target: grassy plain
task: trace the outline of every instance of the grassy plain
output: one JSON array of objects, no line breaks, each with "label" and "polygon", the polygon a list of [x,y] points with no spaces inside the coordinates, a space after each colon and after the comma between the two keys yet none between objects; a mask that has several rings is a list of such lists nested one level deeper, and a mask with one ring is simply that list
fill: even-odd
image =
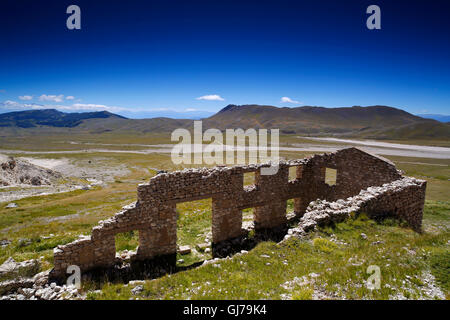
[{"label": "grassy plain", "polygon": [[[424,234],[416,234],[397,221],[389,220],[379,224],[362,216],[312,233],[304,240],[291,240],[281,245],[271,242],[262,242],[249,253],[145,282],[143,292],[136,296],[131,293],[132,286],[116,283],[86,284],[84,289],[90,299],[281,299],[310,299],[314,298],[335,299],[375,299],[432,297],[436,285],[449,299],[450,279],[450,231],[450,160],[400,157],[388,157],[407,175],[428,180],[424,221]],[[42,269],[52,268],[52,252],[54,247],[71,241],[81,234],[88,234],[98,221],[110,217],[122,207],[136,199],[136,185],[151,178],[158,169],[171,170],[180,168],[173,165],[167,153],[138,154],[113,152],[114,149],[127,150],[141,150],[148,147],[136,146],[170,143],[167,135],[129,136],[87,135],[83,136],[52,137],[45,141],[40,138],[19,138],[0,142],[0,149],[14,150],[14,156],[53,158],[66,158],[84,163],[90,159],[95,167],[97,158],[105,159],[112,167],[125,164],[130,172],[126,175],[117,177],[105,186],[57,194],[25,198],[14,202],[18,204],[17,208],[5,208],[6,203],[0,204],[0,240],[7,239],[12,243],[0,249],[0,264],[10,256],[18,261],[42,257]],[[209,200],[178,205],[178,243],[192,245],[203,242],[211,228],[211,204]],[[366,271],[369,265],[378,265],[381,269],[381,289],[368,290],[364,284],[369,275]],[[117,251],[133,249],[137,246],[137,233],[120,234],[116,239]],[[210,258],[210,254],[196,250],[189,255],[179,256],[183,267]],[[282,152],[284,158],[300,158],[309,154],[304,152]],[[88,152],[82,150],[95,148],[108,149],[112,152]],[[244,213],[244,221],[251,221],[251,209]],[[61,150],[70,150],[75,153],[50,153]],[[253,177],[246,177],[246,184],[251,184]],[[31,155],[18,150],[34,151]],[[362,239],[361,233],[367,234],[367,240]],[[289,137],[283,142],[292,143]],[[292,211],[292,201],[287,206]]]}]

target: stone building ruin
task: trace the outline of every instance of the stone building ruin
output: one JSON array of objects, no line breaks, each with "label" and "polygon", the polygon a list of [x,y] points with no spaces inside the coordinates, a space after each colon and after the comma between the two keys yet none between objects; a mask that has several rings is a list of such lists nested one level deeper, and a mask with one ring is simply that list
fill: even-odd
[{"label": "stone building ruin", "polygon": [[[82,272],[98,268],[108,268],[116,263],[115,235],[119,233],[139,230],[139,245],[133,259],[145,261],[168,256],[175,264],[177,248],[177,203],[212,198],[212,249],[222,243],[242,236],[242,209],[254,208],[254,221],[255,231],[271,229],[287,224],[287,200],[294,199],[294,213],[300,220],[299,227],[289,231],[290,235],[308,230],[317,224],[335,217],[344,218],[351,212],[365,212],[372,216],[393,215],[403,219],[416,231],[420,233],[425,196],[426,181],[405,177],[395,167],[390,161],[367,153],[356,148],[346,148],[338,151],[296,160],[280,161],[278,172],[274,175],[260,175],[260,169],[270,164],[257,164],[195,169],[189,169],[156,175],[148,182],[138,186],[137,202],[126,207],[109,219],[102,221],[92,229],[92,234],[65,245],[59,246],[54,250],[54,268],[51,275],[56,278],[65,278],[68,265],[78,265]],[[325,182],[325,172],[329,169],[336,169],[336,181],[334,185],[330,185]],[[244,173],[255,172],[255,185],[244,186]],[[289,167],[296,167],[296,179],[289,180]]]}]

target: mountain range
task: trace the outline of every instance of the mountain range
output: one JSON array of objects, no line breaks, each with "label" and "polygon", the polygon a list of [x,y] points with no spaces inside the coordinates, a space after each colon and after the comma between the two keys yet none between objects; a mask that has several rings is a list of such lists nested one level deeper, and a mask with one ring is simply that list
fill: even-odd
[{"label": "mountain range", "polygon": [[[260,105],[234,105],[230,104],[212,116],[203,119],[203,129],[212,128],[217,128],[221,130],[238,128],[273,129],[278,128],[282,134],[320,135],[382,139],[450,139],[450,123],[444,123],[431,119],[424,118],[393,107],[381,106],[331,108],[307,106],[291,108]],[[95,134],[109,132],[135,134],[170,132],[178,128],[193,129],[193,119],[154,118],[146,119],[129,119],[122,116],[105,111],[80,113],[66,113],[51,109],[12,112],[0,114],[0,136],[35,134],[70,133],[88,133]]]},{"label": "mountain range", "polygon": [[0,114],[0,127],[8,127],[31,128],[40,126],[61,127],[67,127],[71,128],[80,125],[84,120],[91,119],[98,119],[115,118],[126,119],[126,118],[106,111],[96,112],[72,113],[66,113],[58,111],[54,109],[45,109],[41,110],[33,110],[19,111]]}]

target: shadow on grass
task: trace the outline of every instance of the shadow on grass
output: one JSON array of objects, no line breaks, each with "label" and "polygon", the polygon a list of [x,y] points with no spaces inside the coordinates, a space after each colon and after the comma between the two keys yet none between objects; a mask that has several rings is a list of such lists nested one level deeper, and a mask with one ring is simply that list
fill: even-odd
[{"label": "shadow on grass", "polygon": [[[150,260],[137,260],[129,262],[118,260],[114,266],[107,268],[101,268],[89,271],[83,274],[83,283],[89,283],[91,287],[99,288],[106,283],[127,283],[134,280],[149,280],[159,278],[168,274],[172,274],[197,268],[203,264],[205,260],[199,261],[186,266],[180,266],[176,264],[177,260],[176,254],[172,254],[154,258]],[[256,247],[259,243],[267,241],[280,242],[287,233],[289,228],[298,224],[300,217],[292,217],[287,223],[275,228],[255,230],[243,230],[243,236],[217,243],[212,245],[213,258],[223,258],[231,256],[243,250],[249,251]],[[377,219],[376,224],[397,225],[402,225],[401,221],[392,221],[392,216],[387,216]],[[369,219],[366,215],[364,218]],[[332,228],[334,226],[328,225]]]},{"label": "shadow on grass", "polygon": [[[112,267],[95,269],[85,272],[82,277],[83,283],[88,283],[95,288],[99,288],[106,283],[125,283],[135,280],[149,280],[159,278],[165,275],[186,271],[199,267],[205,262],[205,260],[199,261],[186,266],[180,266],[176,264],[176,254],[171,254],[154,258],[150,260],[138,260],[127,262],[120,260]],[[243,236],[212,245],[213,258],[224,258],[235,254],[243,250],[248,251],[252,250],[259,243],[265,241],[273,241],[278,242],[282,240],[287,233],[289,224],[286,224],[275,228],[269,229],[245,231]],[[62,283],[62,279],[51,279],[56,282]]]}]

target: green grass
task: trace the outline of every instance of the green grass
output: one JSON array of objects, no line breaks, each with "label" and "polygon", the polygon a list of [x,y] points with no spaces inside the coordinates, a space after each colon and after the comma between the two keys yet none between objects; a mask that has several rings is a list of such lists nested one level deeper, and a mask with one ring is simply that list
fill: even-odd
[{"label": "green grass", "polygon": [[128,251],[136,249],[138,245],[139,241],[138,235],[138,231],[130,231],[128,232],[120,233],[115,236],[115,239],[116,251],[120,252],[121,251],[128,250]]},{"label": "green grass", "polygon": [[210,199],[201,200],[182,203],[177,205],[178,220],[177,221],[177,243],[179,246],[186,245],[191,245],[191,253],[183,255],[178,254],[177,260],[181,259],[185,261],[177,264],[180,266],[188,266],[194,263],[203,261],[207,259],[211,259],[211,252],[203,252],[195,248],[197,244],[205,243],[206,234],[211,232],[212,228],[212,200]]},{"label": "green grass", "polygon": [[450,292],[450,252],[447,250],[433,250],[435,251],[430,258],[430,262],[431,270],[433,274],[436,278],[438,282],[441,286],[447,293]]},{"label": "green grass", "polygon": [[[322,293],[322,297],[356,299],[388,299],[401,296],[409,298],[419,298],[423,296],[422,288],[424,287],[423,272],[431,272],[443,291],[448,296],[449,281],[448,272],[449,264],[447,243],[450,238],[450,234],[448,229],[437,234],[431,233],[418,234],[392,221],[388,223],[377,223],[361,214],[358,218],[321,229],[304,240],[292,239],[281,245],[271,242],[263,242],[247,254],[235,256],[231,259],[222,260],[214,264],[208,264],[195,269],[165,276],[161,278],[145,282],[145,291],[137,297],[141,299],[280,299],[284,294],[293,299],[311,299],[313,294]],[[90,293],[92,299],[127,299],[133,296],[130,291],[133,287],[120,284],[104,284],[99,294]],[[365,287],[365,282],[370,275],[366,272],[369,265],[378,265],[381,270],[381,289],[372,291]],[[315,281],[287,290],[281,285],[304,276]],[[442,219],[448,219],[448,211],[449,203],[433,203],[432,207],[447,213]],[[427,209],[425,220],[426,224],[440,220]],[[367,241],[361,238],[360,233],[367,234]],[[310,274],[317,274],[313,279]]]},{"label": "green grass", "polygon": [[314,289],[313,289],[309,287],[300,287],[296,289],[292,295],[292,299],[295,300],[311,300],[313,297]]}]

